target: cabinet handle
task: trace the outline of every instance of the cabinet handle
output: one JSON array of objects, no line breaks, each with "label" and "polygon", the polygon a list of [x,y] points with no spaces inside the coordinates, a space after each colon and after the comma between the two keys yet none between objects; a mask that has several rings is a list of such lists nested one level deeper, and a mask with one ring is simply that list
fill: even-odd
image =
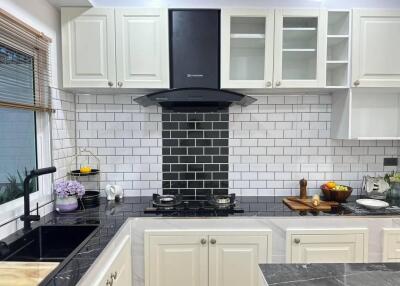
[{"label": "cabinet handle", "polygon": [[212,238],[210,241],[211,244],[216,244],[216,239]]},{"label": "cabinet handle", "polygon": [[106,284],[106,286],[112,286],[113,284],[113,280],[112,279],[110,280],[107,279]]},{"label": "cabinet handle", "polygon": [[281,84],[280,80],[279,82],[278,80],[276,83],[276,86],[280,86]]},{"label": "cabinet handle", "polygon": [[294,243],[299,244],[300,243],[300,239],[299,238],[295,238],[294,241]]},{"label": "cabinet handle", "polygon": [[123,82],[120,81],[117,83],[118,87],[122,87],[123,86]]},{"label": "cabinet handle", "polygon": [[207,240],[204,238],[202,238],[200,242],[203,246],[204,245],[207,243]]},{"label": "cabinet handle", "polygon": [[116,270],[113,274],[112,272],[110,276],[112,280],[116,280],[117,278],[117,274],[118,274]]},{"label": "cabinet handle", "polygon": [[266,83],[266,87],[271,87],[272,84],[271,81],[269,81]]},{"label": "cabinet handle", "polygon": [[109,87],[112,87],[114,85],[113,82],[109,81],[108,84]]},{"label": "cabinet handle", "polygon": [[354,82],[354,86],[359,86],[360,85],[360,81],[358,80],[357,80]]}]

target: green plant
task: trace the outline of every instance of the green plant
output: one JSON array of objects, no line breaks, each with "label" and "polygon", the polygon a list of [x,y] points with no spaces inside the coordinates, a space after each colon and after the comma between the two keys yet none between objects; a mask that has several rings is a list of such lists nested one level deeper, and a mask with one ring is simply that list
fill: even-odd
[{"label": "green plant", "polygon": [[[23,188],[23,184],[25,177],[22,177],[19,171],[17,171],[17,176],[11,175],[9,175],[7,179],[8,183],[1,188],[0,191],[0,204],[2,204],[18,198],[23,196],[24,191]],[[36,191],[37,189],[36,185],[37,181],[36,179],[30,181],[29,190],[30,194]],[[28,173],[26,169],[26,167],[24,171],[26,177]]]}]

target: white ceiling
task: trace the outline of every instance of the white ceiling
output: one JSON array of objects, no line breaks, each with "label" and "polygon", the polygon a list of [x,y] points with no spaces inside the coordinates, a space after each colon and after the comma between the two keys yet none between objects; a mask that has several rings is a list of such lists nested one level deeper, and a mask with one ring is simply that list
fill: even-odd
[{"label": "white ceiling", "polygon": [[400,0],[86,0],[91,2],[96,7],[153,7],[186,8],[210,8],[233,7],[304,7],[327,8],[334,9],[357,8],[400,8]]}]

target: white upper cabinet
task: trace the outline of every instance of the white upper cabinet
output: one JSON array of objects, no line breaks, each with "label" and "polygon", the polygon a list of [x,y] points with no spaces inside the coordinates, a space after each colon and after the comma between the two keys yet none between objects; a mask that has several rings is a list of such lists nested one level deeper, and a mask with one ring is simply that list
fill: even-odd
[{"label": "white upper cabinet", "polygon": [[400,87],[400,55],[399,51],[400,43],[400,10],[383,11],[378,9],[370,10],[354,9],[353,14],[352,71],[352,86],[369,87]]},{"label": "white upper cabinet", "polygon": [[116,36],[117,82],[117,87],[138,88],[169,88],[169,73],[168,69],[169,65],[168,40],[167,9],[116,9]]},{"label": "white upper cabinet", "polygon": [[271,88],[273,77],[273,52],[274,14],[273,10],[263,10],[223,9],[221,13],[221,88]]},{"label": "white upper cabinet", "polygon": [[115,42],[114,9],[92,8],[63,8],[61,20],[62,22],[62,39],[63,77],[64,87],[107,87],[115,84],[116,79],[115,66]]},{"label": "white upper cabinet", "polygon": [[133,88],[169,88],[168,22],[166,9],[136,9],[76,8],[62,8],[62,41],[63,63],[63,79],[65,88],[75,88],[82,87],[93,88],[102,87]]},{"label": "white upper cabinet", "polygon": [[297,10],[277,9],[275,12],[275,34],[274,67],[274,87],[281,88],[297,87],[298,88],[312,88],[325,86],[326,41],[326,31],[327,27],[326,20],[326,11],[322,10]]}]

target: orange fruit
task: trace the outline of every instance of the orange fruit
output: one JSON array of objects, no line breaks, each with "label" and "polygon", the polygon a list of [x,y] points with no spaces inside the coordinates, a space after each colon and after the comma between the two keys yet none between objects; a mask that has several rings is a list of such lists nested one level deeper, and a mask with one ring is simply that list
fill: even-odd
[{"label": "orange fruit", "polygon": [[334,189],[336,187],[336,183],[332,181],[330,181],[326,183],[327,188],[330,189]]}]

